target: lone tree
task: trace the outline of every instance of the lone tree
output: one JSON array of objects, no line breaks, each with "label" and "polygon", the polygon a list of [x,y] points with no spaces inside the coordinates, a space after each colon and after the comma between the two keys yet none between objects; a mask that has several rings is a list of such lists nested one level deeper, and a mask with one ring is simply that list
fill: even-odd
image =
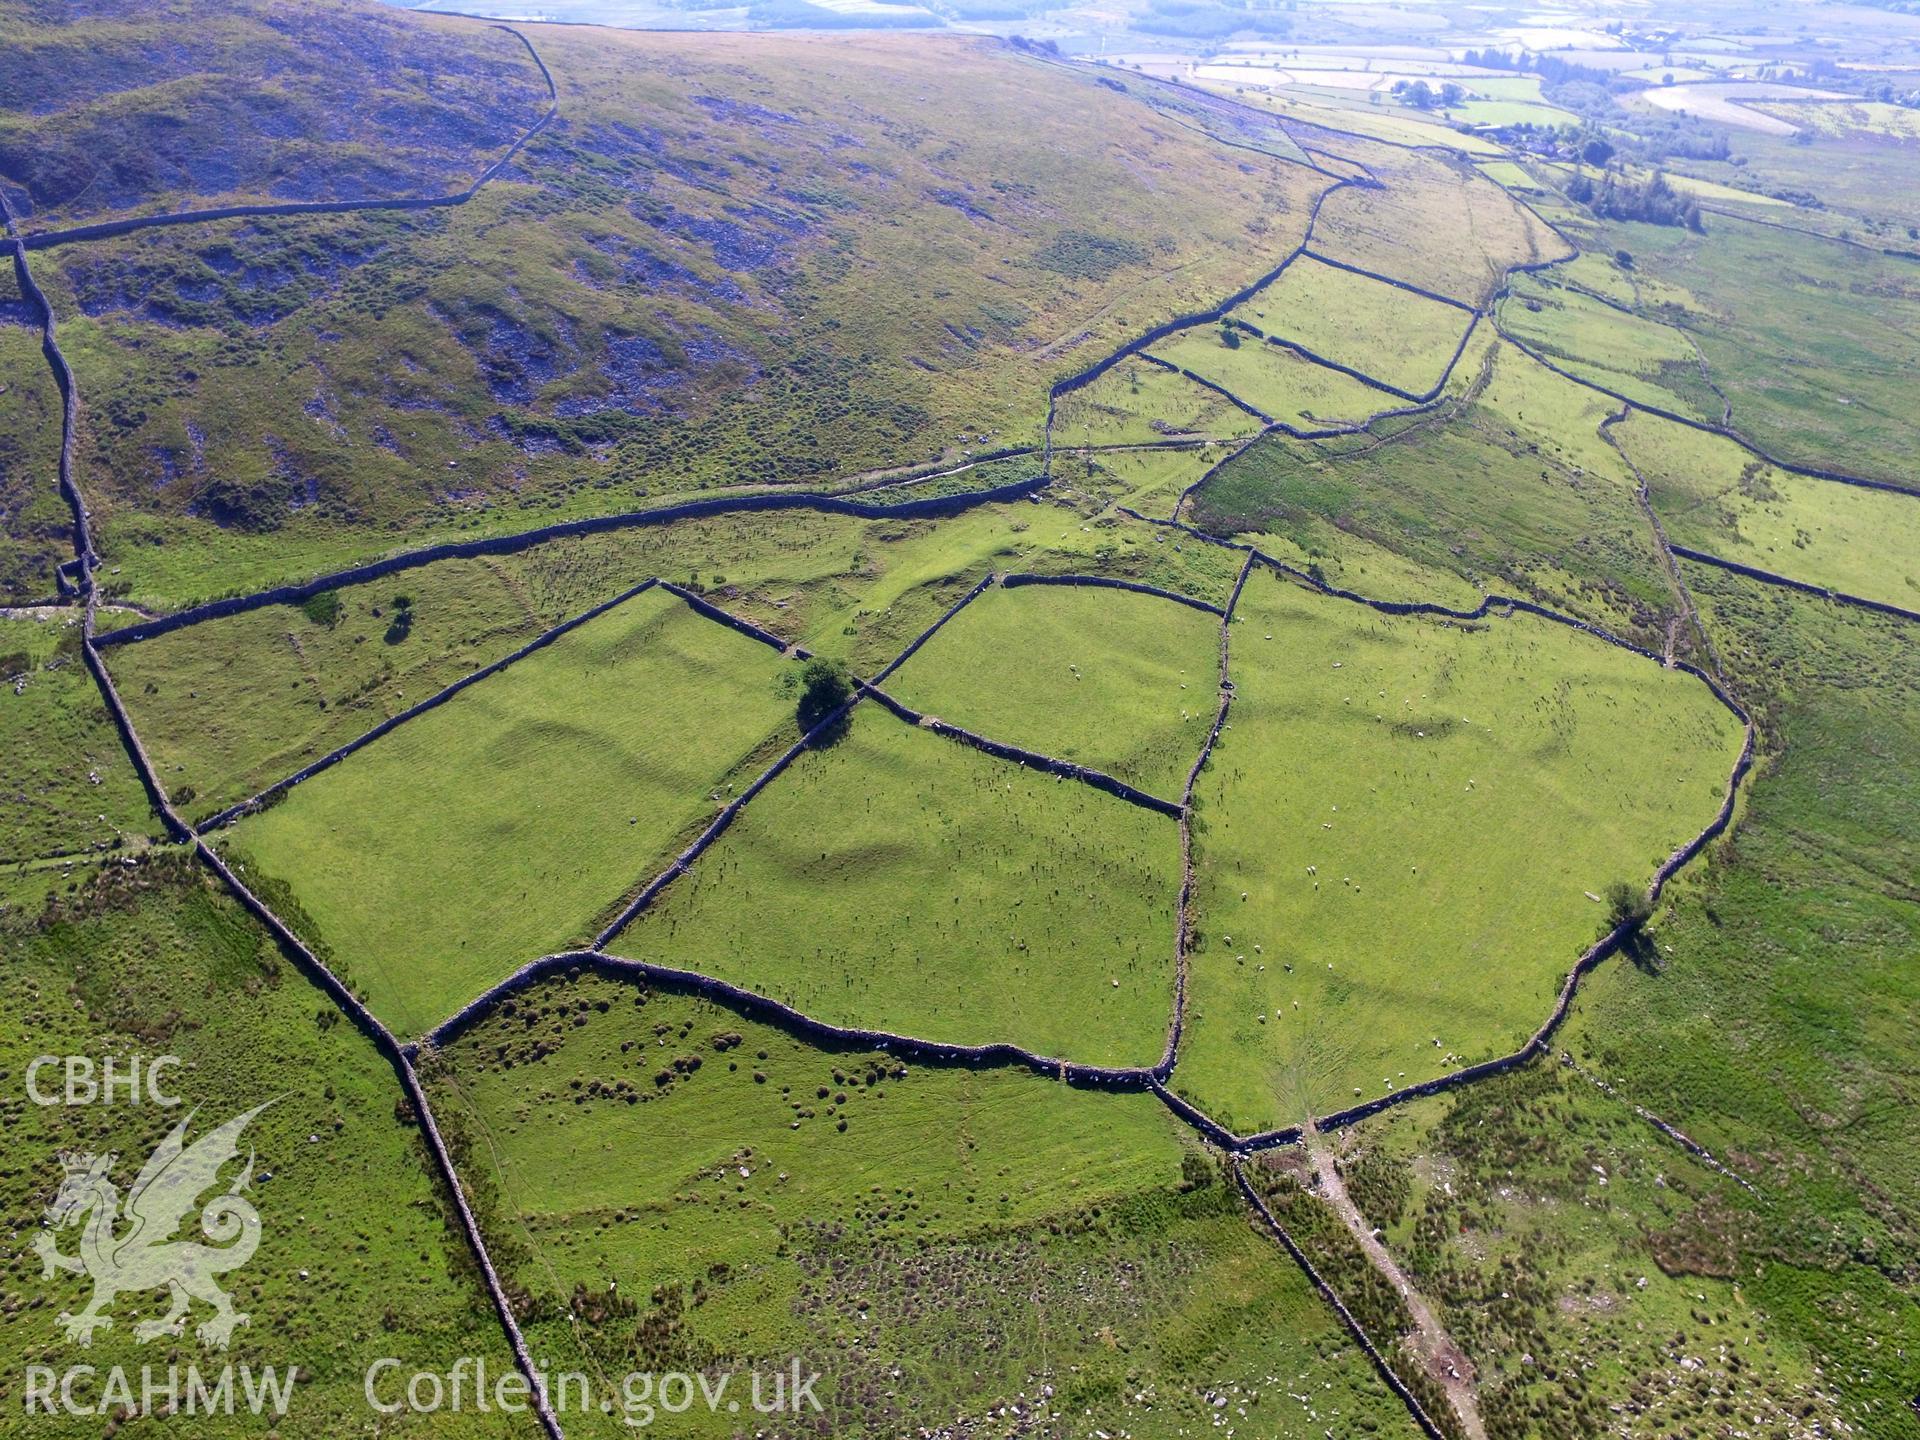
[{"label": "lone tree", "polygon": [[853,693],[852,677],[844,663],[816,655],[807,661],[801,671],[800,683],[801,691],[796,714],[803,732],[810,731],[845,702]]},{"label": "lone tree", "polygon": [[1638,933],[1651,917],[1652,909],[1643,891],[1624,880],[1617,880],[1608,887],[1605,898],[1608,911],[1608,930],[1625,926],[1629,937]]}]

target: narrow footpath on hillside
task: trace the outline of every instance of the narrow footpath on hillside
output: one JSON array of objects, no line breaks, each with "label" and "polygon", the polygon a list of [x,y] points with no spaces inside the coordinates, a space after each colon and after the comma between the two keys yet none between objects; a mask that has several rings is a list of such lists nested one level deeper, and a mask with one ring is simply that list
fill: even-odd
[{"label": "narrow footpath on hillside", "polygon": [[1346,1189],[1329,1139],[1310,1124],[1303,1127],[1303,1142],[1317,1182],[1317,1195],[1332,1207],[1349,1229],[1372,1265],[1388,1280],[1404,1303],[1415,1327],[1405,1343],[1415,1360],[1444,1388],[1456,1416],[1470,1440],[1487,1440],[1479,1409],[1475,1367],[1462,1348],[1453,1340],[1435,1314],[1433,1308],[1387,1250]]}]

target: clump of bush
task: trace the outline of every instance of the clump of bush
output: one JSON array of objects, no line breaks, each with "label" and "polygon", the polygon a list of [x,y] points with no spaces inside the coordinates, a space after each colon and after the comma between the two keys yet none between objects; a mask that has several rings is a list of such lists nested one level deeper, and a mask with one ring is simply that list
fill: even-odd
[{"label": "clump of bush", "polygon": [[1598,218],[1685,227],[1696,232],[1704,230],[1701,211],[1697,201],[1674,190],[1661,172],[1657,171],[1641,183],[1628,181],[1611,172],[1605,173],[1598,183],[1584,173],[1577,173],[1569,183],[1566,192],[1569,198],[1585,206]]},{"label": "clump of bush", "polygon": [[337,591],[325,590],[308,597],[300,605],[301,610],[312,623],[330,629],[337,625],[343,610],[343,603]]}]

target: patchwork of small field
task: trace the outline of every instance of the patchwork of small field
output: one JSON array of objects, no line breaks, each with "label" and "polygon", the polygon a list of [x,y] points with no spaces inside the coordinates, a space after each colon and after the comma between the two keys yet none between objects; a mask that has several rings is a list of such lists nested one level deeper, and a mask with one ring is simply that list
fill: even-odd
[{"label": "patchwork of small field", "polygon": [[1128,357],[1088,384],[1059,398],[1053,430],[1057,445],[1143,444],[1161,440],[1203,436],[1228,438],[1257,433],[1262,423],[1240,406],[1184,376],[1139,356]]},{"label": "patchwork of small field", "polygon": [[1699,680],[1552,622],[1517,614],[1470,625],[1384,615],[1263,574],[1249,580],[1233,628],[1234,710],[1196,793],[1196,912],[1187,1027],[1174,1086],[1217,1119],[1243,1132],[1299,1122],[1515,1049],[1545,1020],[1572,962],[1608,925],[1599,896],[1616,880],[1643,887],[1659,864],[1714,817],[1742,742],[1742,728]]},{"label": "patchwork of small field", "polygon": [[1240,332],[1216,327],[1191,327],[1153,345],[1153,355],[1220,386],[1273,419],[1307,431],[1357,423],[1378,412],[1406,403],[1398,396],[1311,361],[1294,352]]},{"label": "patchwork of small field", "polygon": [[1150,793],[1177,801],[1211,724],[1217,700],[1219,617],[1172,601],[1124,591],[1054,585],[992,587],[932,638],[888,683],[889,691],[913,708],[989,738],[1100,770]]},{"label": "patchwork of small field", "polygon": [[[1180,53],[1079,64],[987,16],[871,1],[696,12],[695,24],[926,20],[974,34],[747,35],[524,26],[555,70],[556,120],[467,205],[183,224],[22,252],[59,318],[61,350],[43,355],[36,315],[0,264],[0,1052],[179,1053],[178,1087],[205,1117],[280,1097],[249,1134],[262,1249],[235,1292],[237,1363],[299,1364],[294,1434],[533,1434],[496,1413],[368,1419],[361,1379],[376,1354],[442,1373],[522,1327],[538,1364],[593,1375],[617,1404],[625,1373],[819,1369],[828,1415],[792,1428],[866,1440],[945,1435],[1366,1437],[1414,1432],[1345,1330],[1341,1306],[1453,1435],[1469,1394],[1490,1440],[1652,1429],[1877,1435],[1910,1416],[1915,1109],[1905,1093],[1915,1019],[1916,635],[1909,622],[1836,601],[1858,596],[1920,611],[1920,499],[1788,473],[1728,440],[1658,417],[1722,424],[1789,462],[1915,485],[1914,112],[1875,101],[1717,103],[1764,128],[1721,143],[1658,106],[1789,87],[1679,84],[1637,98],[1560,68],[1475,73],[1439,10],[1362,3],[1276,22],[1396,41],[1347,47],[1207,38],[1232,7],[1150,0]],[[390,1067],[183,845],[160,843],[128,750],[190,820],[201,820],[652,577],[874,676],[983,579],[1131,579],[1224,606],[1252,542],[1316,587],[1260,569],[1229,628],[1235,695],[1186,822],[905,723],[868,698],[792,763],[606,945],[463,1017]],[[212,836],[255,892],[404,1039],[417,1037],[536,955],[585,945],[798,734],[799,663],[656,588],[455,697]],[[25,232],[167,206],[456,190],[545,107],[545,85],[513,33],[460,17],[365,11],[365,0],[199,0],[192,19],[0,0],[0,175]],[[1112,587],[989,584],[885,682],[905,705],[1176,798],[1219,704],[1220,615]],[[1684,660],[1721,675],[1758,725],[1738,820],[1583,981],[1547,1055],[1236,1163],[1290,1244],[1248,1208],[1204,1122],[1143,1090],[1066,1082],[1065,1062],[1144,1068],[1161,1059],[1186,975],[1171,1085],[1241,1133],[1304,1122],[1513,1051],[1546,1020],[1571,964],[1723,802],[1741,725]],[[137,731],[123,741],[81,661],[81,610],[42,604],[87,529],[57,490],[61,355],[75,366],[76,474],[100,554],[94,635],[204,601],[481,536],[522,547],[440,562],[99,651]],[[179,1116],[144,1107],[24,1107],[8,1102],[0,1204],[24,1235],[58,1183],[57,1144],[142,1160]],[[1675,36],[1666,51],[1623,21],[1617,50],[1554,50],[1566,64],[1690,80],[1861,52],[1857,35]],[[54,1360],[80,1275],[0,1274],[0,1402],[24,1363]],[[1576,163],[1603,186],[1591,205],[1563,183],[1576,172],[1459,122],[1555,125],[1579,112],[1618,152]],[[1669,664],[1524,612],[1472,621],[1389,615],[1321,591],[1473,609],[1490,591],[1626,636]],[[416,1065],[485,1244],[464,1235],[405,1079]],[[159,1359],[135,1348],[155,1297],[121,1302],[100,1366]],[[1036,1054],[922,1065],[885,1033]],[[1616,44],[1562,16],[1504,17],[1533,45]],[[1760,583],[1668,553],[1668,540],[1840,595]],[[1172,317],[1215,313],[1290,254],[1274,283],[1215,319],[1131,352]],[[1839,61],[1849,86],[1901,89],[1920,66]],[[660,1429],[739,1440],[743,1417],[647,1415]],[[568,1434],[634,1432],[562,1391]],[[1309,1158],[1330,1154],[1352,1205],[1307,1193]],[[1464,84],[1442,111],[1401,103],[1390,87]],[[639,524],[680,500],[770,506]],[[950,513],[828,514],[940,497]],[[1342,1304],[1330,1307],[1288,1257],[1297,1243]],[[1644,193],[1656,163],[1699,214]],[[1183,878],[1192,884],[1190,967],[1176,952]],[[548,527],[603,516],[611,527],[553,539]],[[497,1267],[513,1319],[475,1283]]]},{"label": "patchwork of small field", "polygon": [[[872,520],[807,511],[727,515],[606,535],[560,539],[489,559],[439,561],[295,606],[267,606],[102,651],[178,806],[189,817],[204,817],[253,794],[540,633],[657,575],[687,585],[795,643],[848,660],[862,674],[878,671],[977,580],[994,569],[1096,572],[1143,580],[1223,605],[1235,574],[1233,558],[1110,514],[1089,522],[1078,507],[1050,504],[985,507],[943,520]],[[1103,453],[1086,489],[1164,511],[1219,453],[1149,450]],[[402,595],[410,622],[396,628]],[[1062,459],[1060,482],[1079,462]]]},{"label": "patchwork of small field", "polygon": [[651,590],[397,730],[224,833],[223,844],[252,878],[279,881],[297,902],[302,936],[328,954],[386,1022],[405,1033],[422,1032],[527,960],[593,934],[596,920],[610,919],[623,894],[653,876],[685,839],[758,770],[748,763],[793,721],[792,664],[768,647],[696,614],[676,597]]},{"label": "patchwork of small field", "polygon": [[1302,255],[1273,285],[1228,313],[1230,319],[1243,320],[1270,335],[1295,342],[1321,356],[1409,392],[1423,393],[1439,383],[1472,318],[1462,310]]},{"label": "patchwork of small field", "polygon": [[1724,403],[1703,372],[1702,361],[1684,332],[1624,310],[1545,275],[1515,276],[1511,295],[1500,305],[1500,322],[1510,334],[1546,353],[1581,378],[1640,402],[1710,423],[1720,423]]},{"label": "patchwork of small field", "polygon": [[608,946],[615,953],[719,978],[830,1023],[966,1044],[1009,1042],[1043,1055],[1100,1065],[1150,1065],[1160,1057],[1173,1011],[1174,906],[1179,882],[1178,832],[1174,820],[1076,782],[1034,771],[909,726],[871,703],[856,709],[848,734],[830,747],[811,751],[755,799],[708,852]]},{"label": "patchwork of small field", "polygon": [[1796,475],[1765,464],[1729,440],[1637,414],[1617,432],[1623,446],[1648,479],[1650,497],[1674,543],[1804,582],[1920,612],[1920,498]]},{"label": "patchwork of small field", "polygon": [[[1387,1436],[1413,1435],[1411,1423],[1282,1251],[1251,1225],[1229,1184],[1152,1096],[1090,1093],[1021,1072],[909,1067],[884,1054],[821,1051],[708,1003],[587,978],[539,987],[448,1049],[433,1093],[464,1148],[496,1258],[533,1298],[529,1340],[556,1366],[617,1373],[721,1356],[771,1369],[793,1354],[821,1373],[822,1422],[834,1435],[893,1437],[1006,1406],[1083,1431],[1156,1437],[1195,1433],[1223,1411],[1273,1437],[1317,1437],[1331,1425]],[[694,1408],[675,1433],[731,1435],[738,1422]],[[569,1416],[569,1434],[622,1434],[619,1417]]]},{"label": "patchwork of small field", "polygon": [[[1389,435],[1307,445],[1275,436],[1261,441],[1222,467],[1193,497],[1193,523],[1220,534],[1260,530],[1317,546],[1327,527],[1467,583],[1467,609],[1487,590],[1529,595],[1594,620],[1651,648],[1663,646],[1671,589],[1644,517],[1633,500],[1632,476],[1596,428],[1618,405],[1551,372],[1509,345],[1495,346],[1488,381],[1443,427],[1413,424]],[[1429,598],[1426,592],[1399,590],[1382,598]]]},{"label": "patchwork of small field", "polygon": [[51,610],[42,619],[0,618],[0,757],[4,757],[4,777],[0,785],[0,863],[92,850],[122,848],[156,829],[145,793],[79,653],[80,623],[77,610]]}]

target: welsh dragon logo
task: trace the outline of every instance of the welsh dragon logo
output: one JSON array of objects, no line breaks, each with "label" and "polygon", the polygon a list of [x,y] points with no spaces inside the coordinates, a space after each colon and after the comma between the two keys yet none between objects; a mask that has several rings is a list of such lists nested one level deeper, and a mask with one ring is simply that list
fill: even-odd
[{"label": "welsh dragon logo", "polygon": [[[173,1238],[201,1196],[216,1183],[222,1167],[238,1155],[240,1134],[271,1102],[238,1115],[188,1145],[185,1138],[195,1110],[177,1124],[141,1169],[122,1206],[120,1192],[110,1178],[118,1154],[61,1153],[66,1177],[45,1213],[47,1226],[33,1242],[47,1280],[59,1271],[89,1276],[95,1289],[80,1314],[63,1313],[57,1318],[68,1339],[87,1347],[95,1332],[114,1325],[107,1310],[122,1292],[169,1289],[171,1302],[166,1315],[134,1325],[133,1336],[142,1343],[184,1333],[192,1299],[212,1306],[215,1313],[196,1327],[196,1335],[206,1346],[225,1348],[235,1328],[248,1322],[215,1279],[246,1264],[257,1248],[262,1227],[256,1209],[242,1194],[253,1179],[252,1151],[241,1174],[200,1210],[199,1225],[210,1245]],[[75,1257],[59,1253],[53,1231],[84,1223]]]}]

